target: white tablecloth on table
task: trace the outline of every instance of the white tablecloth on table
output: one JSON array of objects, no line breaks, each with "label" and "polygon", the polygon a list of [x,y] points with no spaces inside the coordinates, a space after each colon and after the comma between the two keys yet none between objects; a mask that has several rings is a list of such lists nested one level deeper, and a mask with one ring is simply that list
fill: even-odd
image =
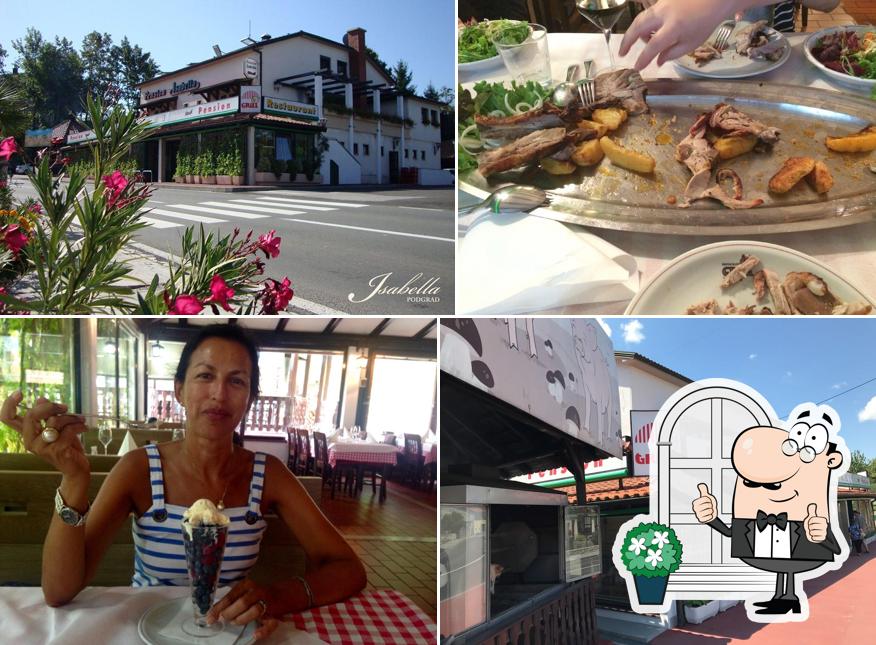
[{"label": "white tablecloth on table", "polygon": [[[876,299],[876,282],[871,278],[876,272],[876,220],[859,224],[822,230],[772,235],[751,235],[744,238],[787,246],[820,260],[846,278],[872,299]],[[628,232],[588,228],[586,230],[635,258],[643,286],[673,258],[700,246],[738,237],[672,235]],[[562,34],[549,34],[549,46],[553,79],[563,78],[569,64],[592,60],[596,61],[596,73],[608,63],[604,37],[600,34]],[[831,82],[805,59],[802,45],[809,34],[795,34],[788,37],[792,47],[791,57],[780,68],[755,78],[760,81],[806,86],[862,95],[867,95]],[[622,314],[629,302],[625,300],[608,303],[586,303],[543,309],[539,313],[587,314]],[[644,79],[683,77],[671,62],[658,67],[652,62],[642,73]],[[499,64],[486,73],[479,73],[479,79],[494,81],[508,79],[505,69]],[[644,44],[638,43],[626,58],[617,58],[618,65],[632,67]],[[612,46],[616,56],[622,35],[613,35]],[[458,272],[457,280],[462,285],[466,277]],[[461,76],[460,83],[476,80]],[[537,241],[533,239],[533,247],[537,248]]]}]

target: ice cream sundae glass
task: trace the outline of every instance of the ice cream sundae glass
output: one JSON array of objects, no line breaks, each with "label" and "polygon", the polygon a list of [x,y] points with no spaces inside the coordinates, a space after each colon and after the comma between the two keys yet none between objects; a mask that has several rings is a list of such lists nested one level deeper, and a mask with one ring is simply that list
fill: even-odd
[{"label": "ice cream sundae glass", "polygon": [[221,623],[207,624],[206,616],[213,604],[215,592],[218,584],[227,537],[229,518],[220,512],[209,499],[199,499],[183,515],[182,528],[187,567],[191,583],[191,596],[193,607],[193,620],[186,620],[182,625],[183,632],[196,637],[206,637],[223,630]]}]

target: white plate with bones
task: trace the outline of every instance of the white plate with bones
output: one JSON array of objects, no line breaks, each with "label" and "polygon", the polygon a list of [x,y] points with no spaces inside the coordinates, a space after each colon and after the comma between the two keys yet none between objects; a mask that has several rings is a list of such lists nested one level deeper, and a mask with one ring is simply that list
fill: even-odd
[{"label": "white plate with bones", "polygon": [[723,51],[717,51],[713,46],[721,26],[717,27],[704,44],[694,51],[675,60],[674,63],[681,72],[700,77],[718,79],[737,79],[755,76],[774,70],[784,64],[790,56],[791,47],[784,35],[767,26],[765,20],[754,23],[741,21],[736,23]]},{"label": "white plate with bones", "polygon": [[818,260],[789,248],[763,242],[747,241],[726,241],[696,248],[671,261],[639,293],[628,306],[625,315],[732,314],[738,315],[757,314],[873,314],[876,302]]}]

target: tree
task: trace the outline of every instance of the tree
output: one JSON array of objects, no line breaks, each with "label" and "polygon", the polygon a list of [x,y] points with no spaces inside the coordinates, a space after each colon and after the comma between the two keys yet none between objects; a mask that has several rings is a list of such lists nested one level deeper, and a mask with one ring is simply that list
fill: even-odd
[{"label": "tree", "polygon": [[435,87],[431,81],[430,81],[426,89],[423,94],[424,98],[435,101],[440,101],[440,96],[439,92]]},{"label": "tree", "polygon": [[403,94],[416,94],[417,88],[412,82],[413,76],[405,60],[400,59],[393,70],[391,75],[399,92]]},{"label": "tree", "polygon": [[386,62],[382,60],[376,51],[366,46],[366,52],[388,77],[394,78],[392,69],[388,66]]},{"label": "tree", "polygon": [[4,60],[8,53],[3,47],[1,43],[0,46],[0,73],[4,73]]},{"label": "tree", "polygon": [[29,122],[29,115],[27,111],[27,105],[20,90],[11,79],[4,78],[0,80],[0,138],[11,136],[21,139]]},{"label": "tree", "polygon": [[870,465],[870,461],[861,450],[854,450],[851,454],[851,458],[848,472],[852,473],[856,473],[864,471],[867,471]]},{"label": "tree", "polygon": [[455,94],[452,88],[444,86],[439,90],[435,88],[431,81],[430,82],[423,95],[424,98],[450,105],[455,101]]},{"label": "tree", "polygon": [[159,67],[149,52],[145,52],[137,45],[131,45],[127,37],[124,37],[119,46],[113,48],[113,57],[116,62],[116,84],[120,91],[121,101],[131,109],[139,103],[140,93],[136,85],[155,77],[160,73]]},{"label": "tree", "polygon": [[83,38],[81,51],[84,79],[84,93],[96,96],[104,96],[115,80],[116,71],[116,62],[114,58],[115,50],[110,34],[93,31]]}]

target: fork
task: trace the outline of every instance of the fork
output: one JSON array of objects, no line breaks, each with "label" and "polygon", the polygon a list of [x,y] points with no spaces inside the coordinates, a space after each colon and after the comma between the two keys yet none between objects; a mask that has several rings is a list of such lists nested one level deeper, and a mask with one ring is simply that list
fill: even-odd
[{"label": "fork", "polygon": [[595,79],[589,78],[578,80],[577,85],[578,93],[584,108],[588,108],[596,101],[595,88]]},{"label": "fork", "polygon": [[721,25],[718,31],[713,45],[715,49],[722,52],[727,46],[729,38],[735,28],[736,22],[726,22]]}]

